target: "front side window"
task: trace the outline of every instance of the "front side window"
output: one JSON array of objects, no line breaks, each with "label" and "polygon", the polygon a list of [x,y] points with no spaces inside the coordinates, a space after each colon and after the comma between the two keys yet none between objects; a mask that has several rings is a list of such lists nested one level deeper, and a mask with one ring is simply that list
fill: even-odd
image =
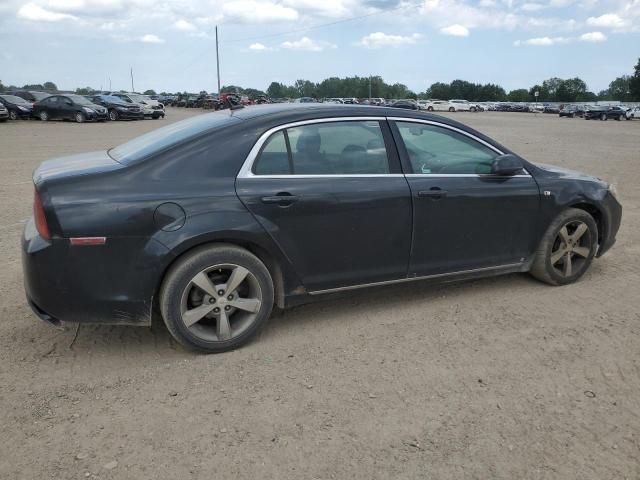
[{"label": "front side window", "polygon": [[298,126],[274,133],[266,143],[254,166],[253,173],[257,175],[281,174],[314,175],[344,175],[385,174],[389,173],[389,164],[382,131],[378,121],[342,121]]},{"label": "front side window", "polygon": [[488,147],[467,136],[449,129],[432,125],[408,122],[396,122],[397,126],[406,148],[413,172],[419,174],[491,174],[491,166],[493,161],[499,154]]}]

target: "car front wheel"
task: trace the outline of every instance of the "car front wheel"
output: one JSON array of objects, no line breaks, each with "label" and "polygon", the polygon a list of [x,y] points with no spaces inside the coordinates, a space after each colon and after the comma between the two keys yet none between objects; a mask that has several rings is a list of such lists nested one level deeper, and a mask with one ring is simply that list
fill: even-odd
[{"label": "car front wheel", "polygon": [[188,254],[171,268],[164,280],[160,294],[160,309],[167,328],[177,341],[188,348],[214,353],[232,350],[248,342],[267,321],[272,311],[274,300],[273,281],[267,268],[258,258],[246,250],[232,245],[221,244],[215,246],[201,247]]},{"label": "car front wheel", "polygon": [[552,285],[563,285],[575,282],[584,274],[589,267],[596,253],[598,242],[598,232],[596,222],[590,214],[580,209],[570,208],[561,213],[551,224],[542,239],[533,261],[530,272],[537,279]]},{"label": "car front wheel", "polygon": [[83,113],[79,112],[77,112],[74,117],[76,122],[79,123],[83,123],[85,120],[85,116]]},{"label": "car front wheel", "polygon": [[41,121],[47,121],[49,120],[49,116],[48,112],[44,111],[42,111],[39,113],[39,117]]},{"label": "car front wheel", "polygon": [[119,117],[117,110],[113,109],[111,110],[109,110],[109,119],[112,121],[117,121]]},{"label": "car front wheel", "polygon": [[12,120],[17,120],[19,119],[19,115],[14,110],[10,110],[9,113],[9,118]]}]

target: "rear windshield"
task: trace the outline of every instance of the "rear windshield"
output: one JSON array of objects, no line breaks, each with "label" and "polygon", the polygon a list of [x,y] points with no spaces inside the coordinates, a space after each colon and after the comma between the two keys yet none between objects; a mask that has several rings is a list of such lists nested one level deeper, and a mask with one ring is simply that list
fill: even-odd
[{"label": "rear windshield", "polygon": [[145,134],[117,147],[111,149],[107,152],[112,158],[120,163],[127,165],[135,163],[177,144],[197,136],[209,130],[213,131],[240,121],[237,117],[233,117],[227,112],[222,111],[214,113],[204,114],[163,127]]}]

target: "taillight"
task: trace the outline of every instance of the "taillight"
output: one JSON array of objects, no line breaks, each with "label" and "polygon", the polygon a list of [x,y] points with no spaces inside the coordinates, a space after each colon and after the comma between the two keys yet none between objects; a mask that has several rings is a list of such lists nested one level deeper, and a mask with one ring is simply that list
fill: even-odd
[{"label": "taillight", "polygon": [[50,233],[41,199],[39,193],[35,189],[34,196],[34,202],[33,209],[36,228],[41,237],[46,240],[50,240]]}]

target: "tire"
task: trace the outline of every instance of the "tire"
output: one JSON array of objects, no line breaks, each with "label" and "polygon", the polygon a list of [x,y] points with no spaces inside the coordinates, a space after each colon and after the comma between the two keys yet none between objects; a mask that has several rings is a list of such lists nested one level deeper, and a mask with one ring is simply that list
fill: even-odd
[{"label": "tire", "polygon": [[620,121],[621,120],[621,116],[617,115],[619,116],[615,117],[616,122],[617,121]]},{"label": "tire", "polygon": [[86,119],[84,114],[81,112],[76,112],[74,116],[74,119],[76,123],[84,123]]},{"label": "tire", "polygon": [[108,111],[109,119],[112,121],[116,121],[119,119],[119,115],[117,111],[118,110],[112,109]]},{"label": "tire", "polygon": [[475,112],[477,111],[476,107],[471,107],[470,110],[470,112]]},{"label": "tire", "polygon": [[12,120],[18,120],[19,118],[19,116],[16,111],[12,110],[10,110],[9,113],[9,118]]},{"label": "tire", "polygon": [[451,107],[447,110],[450,112],[455,112],[455,108],[453,107]]},{"label": "tire", "polygon": [[[531,275],[541,281],[551,285],[565,285],[577,281],[588,269],[597,251],[598,237],[597,224],[591,215],[583,210],[573,208],[569,208],[557,216],[552,222],[545,233],[535,254],[530,270]],[[582,227],[587,227],[581,234]]]},{"label": "tire", "polygon": [[600,120],[602,121],[606,121],[608,119],[606,113],[605,115],[604,113],[600,115]]},{"label": "tire", "polygon": [[[229,244],[199,247],[181,259],[166,274],[160,292],[160,310],[166,326],[174,339],[187,348],[209,353],[219,353],[237,348],[247,343],[266,324],[274,305],[274,290],[272,278],[266,266],[256,257],[246,250]],[[232,276],[234,272],[241,272],[235,277],[243,279],[232,292],[224,291]],[[206,290],[198,285],[206,285]],[[241,309],[235,305],[244,305]],[[223,317],[228,321],[222,322]]]},{"label": "tire", "polygon": [[43,110],[39,113],[39,117],[41,121],[45,121],[43,122],[49,121],[50,118],[48,112]]},{"label": "tire", "polygon": [[434,111],[434,108],[432,106],[428,106],[430,107],[427,107],[427,111],[432,112]]}]

